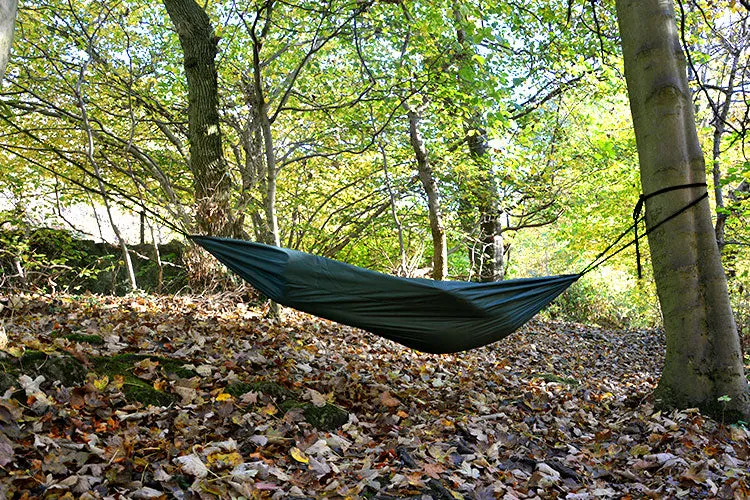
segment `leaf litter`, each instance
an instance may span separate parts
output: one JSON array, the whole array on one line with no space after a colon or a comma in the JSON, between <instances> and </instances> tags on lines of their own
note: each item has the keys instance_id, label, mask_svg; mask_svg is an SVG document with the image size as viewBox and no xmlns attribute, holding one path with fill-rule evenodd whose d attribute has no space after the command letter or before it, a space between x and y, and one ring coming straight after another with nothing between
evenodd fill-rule
<instances>
[{"instance_id":1,"label":"leaf litter","mask_svg":"<svg viewBox=\"0 0 750 500\"><path fill-rule=\"evenodd\" d=\"M573 324L534 321L504 341L465 353L441 356L418 353L364 332L286 309L283 323L264 319L261 310L226 297L53 297L21 296L0 318L8 342L0 353L0 416L0 495L10 498L373 498L466 499L519 498L750 498L750 434L746 427L714 421L693 410L656 412L651 395L658 378L665 341L659 330L613 331ZM44 371L60 355L71 356L85 368L85 380L62 380ZM33 351L37 363L31 373L13 372ZM132 361L129 370L115 365L113 359ZM165 396L141 401L148 390Z\"/></svg>"}]
</instances>

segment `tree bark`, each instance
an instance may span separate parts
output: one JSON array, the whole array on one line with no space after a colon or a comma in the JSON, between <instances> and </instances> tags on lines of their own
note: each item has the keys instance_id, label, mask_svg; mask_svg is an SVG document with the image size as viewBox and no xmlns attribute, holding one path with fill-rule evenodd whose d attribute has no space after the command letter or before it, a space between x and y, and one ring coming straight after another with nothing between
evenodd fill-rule
<instances>
[{"instance_id":1,"label":"tree bark","mask_svg":"<svg viewBox=\"0 0 750 500\"><path fill-rule=\"evenodd\" d=\"M480 124L482 118L475 115L464 124L464 130L467 135L467 143L471 157L475 160L478 169L479 185L474 195L478 201L476 208L479 218L479 251L474 254L473 262L478 261L478 272L480 281L486 282L499 281L504 278L504 245L499 211L497 205L497 193L489 167L485 163L488 149L486 132Z\"/></svg>"},{"instance_id":2,"label":"tree bark","mask_svg":"<svg viewBox=\"0 0 750 500\"><path fill-rule=\"evenodd\" d=\"M235 232L231 210L231 182L223 154L219 118L219 100L215 59L218 39L215 35L209 17L194 0L164 0L164 4L178 35L183 52L188 89L188 117L190 152L190 168L193 174L196 203L196 220L199 230L206 234L229 236Z\"/></svg>"},{"instance_id":3,"label":"tree bark","mask_svg":"<svg viewBox=\"0 0 750 500\"><path fill-rule=\"evenodd\" d=\"M0 85L4 76L6 67L9 60L13 38L15 21L17 13L17 0L3 0L0 3Z\"/></svg>"},{"instance_id":4,"label":"tree bark","mask_svg":"<svg viewBox=\"0 0 750 500\"><path fill-rule=\"evenodd\" d=\"M407 113L409 121L409 133L410 141L416 157L418 174L426 194L428 202L428 214L433 242L433 267L432 278L436 280L444 280L448 273L447 262L447 247L446 236L441 212L439 191L431 168L427 151L422 137L419 130L419 125L421 118L420 111L408 108Z\"/></svg>"},{"instance_id":5,"label":"tree bark","mask_svg":"<svg viewBox=\"0 0 750 500\"><path fill-rule=\"evenodd\" d=\"M475 214L479 216L472 223L475 227L463 227L469 235L475 232L477 221L479 232L478 241L479 249L472 240L470 250L470 257L472 264L472 271L476 266L480 281L487 282L498 281L504 279L504 247L499 214L497 207L497 194L491 173L483 162L488 149L486 131L482 125L483 119L480 112L475 111L465 117L463 127L470 156L476 161L479 180L477 191L473 194L477 202L475 207L463 207L462 212ZM471 56L472 50L463 27L464 19L458 3L454 2L452 7L456 33L456 39L460 47L460 52L456 58L458 64L473 64ZM464 219L464 225L468 220Z\"/></svg>"},{"instance_id":6,"label":"tree bark","mask_svg":"<svg viewBox=\"0 0 750 500\"><path fill-rule=\"evenodd\" d=\"M716 417L731 419L747 418L750 414L750 394L744 372L740 345L712 223L709 202L705 200L654 231L648 237L658 294L663 313L667 342L665 365L656 393L657 403L664 408L683 408L696 407ZM642 190L647 194L666 187L705 182L705 162L696 131L692 100L686 77L685 60L679 41L672 0L616 0L617 15L621 33L625 72L640 164ZM647 199L646 226L651 227L701 195L703 187L675 190ZM723 396L728 396L731 400L718 401Z\"/></svg>"},{"instance_id":7,"label":"tree bark","mask_svg":"<svg viewBox=\"0 0 750 500\"><path fill-rule=\"evenodd\" d=\"M408 276L408 271L407 258L403 230L403 225L397 214L397 203L395 195L393 191L390 173L388 169L388 158L385 147L381 138L379 142L379 149L381 154L386 185L389 196L392 217L397 230L399 245L399 249L400 261L398 274L401 276Z\"/></svg>"}]
</instances>

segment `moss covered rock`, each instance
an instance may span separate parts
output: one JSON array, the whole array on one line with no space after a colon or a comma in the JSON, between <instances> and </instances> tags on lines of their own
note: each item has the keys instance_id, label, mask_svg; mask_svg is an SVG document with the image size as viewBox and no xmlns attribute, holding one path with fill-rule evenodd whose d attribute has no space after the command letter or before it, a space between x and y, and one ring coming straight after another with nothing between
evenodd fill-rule
<instances>
[{"instance_id":1,"label":"moss covered rock","mask_svg":"<svg viewBox=\"0 0 750 500\"><path fill-rule=\"evenodd\" d=\"M158 362L159 369L167 376L172 375L181 378L190 378L198 375L195 371L184 368L182 363L178 360L151 355L133 354L119 354L121 355L96 357L92 358L95 371L102 375L112 376L119 375L123 377L125 382L123 386L122 391L128 401L141 403L145 405L168 406L177 400L176 396L156 389L149 383L139 378L135 373L135 364L147 359L153 362Z\"/></svg>"},{"instance_id":2,"label":"moss covered rock","mask_svg":"<svg viewBox=\"0 0 750 500\"><path fill-rule=\"evenodd\" d=\"M169 358L152 355L148 355L127 353L111 356L104 356L92 358L96 371L108 375L114 375L133 376L136 363L147 359L159 363L159 369L166 375L174 375L180 378L191 378L199 375L198 373L184 367L181 361Z\"/></svg>"},{"instance_id":3,"label":"moss covered rock","mask_svg":"<svg viewBox=\"0 0 750 500\"><path fill-rule=\"evenodd\" d=\"M46 381L57 381L66 386L81 385L85 380L88 370L83 364L71 356L63 355L49 355L45 353L37 351L27 351L19 361L19 371L30 376L35 377L41 375L45 377Z\"/></svg>"},{"instance_id":4,"label":"moss covered rock","mask_svg":"<svg viewBox=\"0 0 750 500\"><path fill-rule=\"evenodd\" d=\"M174 403L176 399L175 395L158 390L147 384L139 380L134 380L131 378L127 378L122 388L122 391L126 399L130 402L138 402L146 406L150 405L159 406L168 406Z\"/></svg>"},{"instance_id":5,"label":"moss covered rock","mask_svg":"<svg viewBox=\"0 0 750 500\"><path fill-rule=\"evenodd\" d=\"M349 416L348 412L336 405L328 404L322 407L317 407L311 404L306 404L303 410L303 414L307 422L318 429L327 431L334 430L342 426L348 422Z\"/></svg>"},{"instance_id":6,"label":"moss covered rock","mask_svg":"<svg viewBox=\"0 0 750 500\"><path fill-rule=\"evenodd\" d=\"M268 381L262 381L253 383L236 383L227 387L226 392L236 397L240 397L247 392L260 392L273 397L277 399L280 410L285 413L289 411L297 409L301 410L306 422L320 430L334 430L348 422L349 416L348 412L338 406L330 404L321 407L305 402L298 401L293 393L282 385Z\"/></svg>"}]
</instances>

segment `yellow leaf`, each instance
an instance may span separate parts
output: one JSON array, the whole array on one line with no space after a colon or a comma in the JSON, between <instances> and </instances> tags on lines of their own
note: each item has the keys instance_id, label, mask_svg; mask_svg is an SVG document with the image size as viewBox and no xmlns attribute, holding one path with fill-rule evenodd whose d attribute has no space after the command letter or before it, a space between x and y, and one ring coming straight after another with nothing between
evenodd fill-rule
<instances>
[{"instance_id":1,"label":"yellow leaf","mask_svg":"<svg viewBox=\"0 0 750 500\"><path fill-rule=\"evenodd\" d=\"M649 453L650 451L650 447L646 445L642 444L639 444L634 446L630 449L630 453L631 455L636 457L645 455Z\"/></svg>"},{"instance_id":2,"label":"yellow leaf","mask_svg":"<svg viewBox=\"0 0 750 500\"><path fill-rule=\"evenodd\" d=\"M103 390L108 386L109 382L109 377L105 375L100 379L96 379L93 381L93 385L95 386L97 390Z\"/></svg>"},{"instance_id":3,"label":"yellow leaf","mask_svg":"<svg viewBox=\"0 0 750 500\"><path fill-rule=\"evenodd\" d=\"M269 403L269 404L265 406L262 410L262 412L268 415L275 415L278 411L278 410L274 405Z\"/></svg>"},{"instance_id":4,"label":"yellow leaf","mask_svg":"<svg viewBox=\"0 0 750 500\"><path fill-rule=\"evenodd\" d=\"M116 389L120 390L124 384L125 382L124 376L120 375L114 375L112 383Z\"/></svg>"},{"instance_id":5,"label":"yellow leaf","mask_svg":"<svg viewBox=\"0 0 750 500\"><path fill-rule=\"evenodd\" d=\"M230 394L223 392L216 396L216 401L220 402L227 401L232 399L232 397Z\"/></svg>"},{"instance_id":6,"label":"yellow leaf","mask_svg":"<svg viewBox=\"0 0 750 500\"><path fill-rule=\"evenodd\" d=\"M14 346L10 346L5 349L6 352L14 357L18 358L22 357L24 352L21 348Z\"/></svg>"},{"instance_id":7,"label":"yellow leaf","mask_svg":"<svg viewBox=\"0 0 750 500\"><path fill-rule=\"evenodd\" d=\"M222 469L236 466L244 462L242 455L235 451L236 452L224 453L214 453L209 455L206 460L209 467L216 469Z\"/></svg>"},{"instance_id":8,"label":"yellow leaf","mask_svg":"<svg viewBox=\"0 0 750 500\"><path fill-rule=\"evenodd\" d=\"M299 448L295 447L293 447L290 451L291 456L298 462L305 464L309 464L309 459Z\"/></svg>"}]
</instances>

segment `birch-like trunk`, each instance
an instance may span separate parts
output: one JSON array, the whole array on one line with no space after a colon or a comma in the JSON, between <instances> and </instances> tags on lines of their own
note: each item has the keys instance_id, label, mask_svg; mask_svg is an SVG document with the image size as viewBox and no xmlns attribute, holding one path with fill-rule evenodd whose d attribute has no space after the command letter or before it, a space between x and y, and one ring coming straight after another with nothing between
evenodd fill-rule
<instances>
[{"instance_id":1,"label":"birch-like trunk","mask_svg":"<svg viewBox=\"0 0 750 500\"><path fill-rule=\"evenodd\" d=\"M742 50L730 51L727 57L732 59L726 88L720 90L719 99L711 104L714 111L713 124L714 129L712 155L712 173L714 185L716 216L715 231L719 252L722 253L726 244L726 224L728 217L724 200L722 185L721 145L726 129L726 123L732 104L732 100L735 90L735 80L738 74L740 59L744 50L744 46Z\"/></svg>"},{"instance_id":2,"label":"birch-like trunk","mask_svg":"<svg viewBox=\"0 0 750 500\"><path fill-rule=\"evenodd\" d=\"M17 0L3 0L0 4L0 84L1 84L10 55L14 32L14 26L17 13Z\"/></svg>"},{"instance_id":3,"label":"birch-like trunk","mask_svg":"<svg viewBox=\"0 0 750 500\"><path fill-rule=\"evenodd\" d=\"M388 158L385 147L381 139L379 143L379 149L381 153L386 187L389 194L391 213L393 220L397 230L399 245L400 265L398 274L401 276L407 276L408 272L407 257L404 239L403 229L403 225L398 216L397 209L397 203L395 195L393 191L391 177L388 168Z\"/></svg>"},{"instance_id":4,"label":"birch-like trunk","mask_svg":"<svg viewBox=\"0 0 750 500\"><path fill-rule=\"evenodd\" d=\"M658 294L663 314L667 341L665 365L656 393L657 403L664 408L682 408L697 407L718 418L737 419L750 417L750 394L744 374L741 350L714 231L709 203L705 200L654 231L648 237ZM685 62L676 25L672 0L616 0L617 14L621 34L625 72L639 156L642 188L646 195L669 186L705 182L705 161L697 136L692 100L685 69ZM701 195L705 188L691 188L672 191L647 199L646 225L651 227Z\"/></svg>"},{"instance_id":5,"label":"birch-like trunk","mask_svg":"<svg viewBox=\"0 0 750 500\"><path fill-rule=\"evenodd\" d=\"M138 290L137 282L135 277L134 270L127 245L114 219L109 199L103 179L101 170L95 156L94 143L94 135L88 117L82 86L87 68L90 61L89 59L81 68L75 89L75 93L78 105L81 112L82 123L86 136L86 143L85 150L87 159L94 169L99 190L109 221L118 242L129 280L130 287L133 292ZM115 285L116 280L113 280L113 288Z\"/></svg>"}]
</instances>

